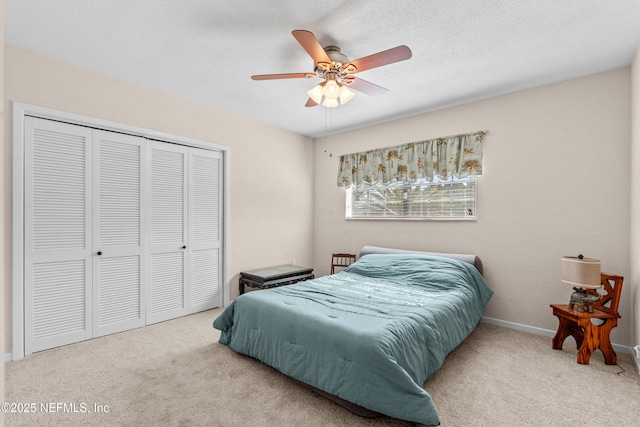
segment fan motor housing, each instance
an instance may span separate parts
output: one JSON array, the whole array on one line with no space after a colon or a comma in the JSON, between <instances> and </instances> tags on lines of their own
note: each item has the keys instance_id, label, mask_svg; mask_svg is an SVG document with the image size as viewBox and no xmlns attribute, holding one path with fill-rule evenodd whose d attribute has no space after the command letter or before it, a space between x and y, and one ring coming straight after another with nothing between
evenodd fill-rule
<instances>
[{"instance_id":1,"label":"fan motor housing","mask_svg":"<svg viewBox=\"0 0 640 427\"><path fill-rule=\"evenodd\" d=\"M336 46L327 46L323 48L333 63L347 64L349 60L347 56L343 53L342 53L340 48Z\"/></svg>"},{"instance_id":2,"label":"fan motor housing","mask_svg":"<svg viewBox=\"0 0 640 427\"><path fill-rule=\"evenodd\" d=\"M352 64L350 64L347 56L341 52L340 48L336 46L327 46L323 48L332 63L317 62L314 69L318 76L318 77L326 79L329 73L333 73L340 82L350 74L357 72L357 68ZM345 85L351 82L344 81ZM348 64L348 67L344 66Z\"/></svg>"}]
</instances>

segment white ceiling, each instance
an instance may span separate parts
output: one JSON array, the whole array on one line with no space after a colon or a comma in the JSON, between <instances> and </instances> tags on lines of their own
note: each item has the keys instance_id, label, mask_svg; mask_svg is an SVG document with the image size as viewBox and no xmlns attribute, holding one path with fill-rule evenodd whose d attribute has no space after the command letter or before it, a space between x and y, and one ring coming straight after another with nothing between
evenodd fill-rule
<instances>
[{"instance_id":1,"label":"white ceiling","mask_svg":"<svg viewBox=\"0 0 640 427\"><path fill-rule=\"evenodd\" d=\"M316 137L524 89L630 65L640 41L640 0L342 0L303 1L289 0L5 0L5 42L130 81L304 135ZM336 44L352 60L404 44L412 48L412 59L358 73L358 77L391 90L386 96L376 98L358 92L352 102L334 109L304 107L307 91L321 80L299 79L252 81L250 75L313 71L313 61L290 33L297 28L312 31L323 46Z\"/></svg>"}]
</instances>

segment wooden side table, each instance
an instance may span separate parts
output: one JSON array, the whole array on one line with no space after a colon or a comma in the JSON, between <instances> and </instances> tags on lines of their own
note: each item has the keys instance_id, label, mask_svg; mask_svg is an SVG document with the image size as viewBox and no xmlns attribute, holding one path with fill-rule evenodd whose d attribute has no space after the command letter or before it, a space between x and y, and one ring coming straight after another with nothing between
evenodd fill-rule
<instances>
[{"instance_id":1,"label":"wooden side table","mask_svg":"<svg viewBox=\"0 0 640 427\"><path fill-rule=\"evenodd\" d=\"M568 305L552 304L553 314L559 318L559 324L557 332L552 341L552 348L561 350L565 339L570 335L574 337L578 348L577 359L577 364L588 364L592 353L597 349L601 350L604 356L605 364L609 365L613 365L617 363L617 356L610 342L610 333L613 328L617 326L617 321L621 316L617 314L611 314L595 309L593 313L585 312L581 312L575 309L569 309ZM598 326L592 322L591 319L601 319L605 322Z\"/></svg>"},{"instance_id":2,"label":"wooden side table","mask_svg":"<svg viewBox=\"0 0 640 427\"><path fill-rule=\"evenodd\" d=\"M304 267L292 265L277 266L243 272L240 273L239 286L239 292L241 296L245 291L245 287L255 290L260 289L266 289L285 285L289 285L297 282L312 279L314 278L313 269L308 267Z\"/></svg>"},{"instance_id":3,"label":"wooden side table","mask_svg":"<svg viewBox=\"0 0 640 427\"><path fill-rule=\"evenodd\" d=\"M552 340L552 348L561 350L565 339L569 336L573 336L576 342L578 350L577 359L577 364L588 364L592 353L597 349L601 350L604 356L605 364L612 365L617 363L617 356L610 342L610 333L621 317L618 312L619 304L623 282L623 276L601 273L602 294L600 299L593 304L593 312L582 312L578 310L569 308L567 304L550 304L554 314L559 320L558 330ZM592 319L600 319L601 324L592 323Z\"/></svg>"}]
</instances>

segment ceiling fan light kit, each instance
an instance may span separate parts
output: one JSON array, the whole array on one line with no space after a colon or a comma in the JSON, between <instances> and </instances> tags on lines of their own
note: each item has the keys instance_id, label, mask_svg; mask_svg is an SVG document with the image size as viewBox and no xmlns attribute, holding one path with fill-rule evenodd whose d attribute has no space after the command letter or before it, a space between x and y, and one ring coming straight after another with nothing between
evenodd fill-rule
<instances>
[{"instance_id":1,"label":"ceiling fan light kit","mask_svg":"<svg viewBox=\"0 0 640 427\"><path fill-rule=\"evenodd\" d=\"M337 82L336 79L335 74L331 73L327 77L326 81L317 85L307 92L311 100L313 100L316 105L320 104L326 107L333 108L345 104L351 100L355 95L352 91L348 89L346 85Z\"/></svg>"},{"instance_id":2,"label":"ceiling fan light kit","mask_svg":"<svg viewBox=\"0 0 640 427\"><path fill-rule=\"evenodd\" d=\"M321 105L331 108L346 104L356 95L346 86L351 86L352 89L374 96L381 95L389 91L386 89L352 75L356 73L373 68L409 59L412 55L411 49L404 45L361 58L354 61L349 61L346 55L336 46L322 47L312 32L304 30L294 30L292 34L300 44L314 60L314 72L261 75L253 75L252 80L262 80L317 77L325 80L307 92L309 99L304 106L311 107Z\"/></svg>"}]
</instances>

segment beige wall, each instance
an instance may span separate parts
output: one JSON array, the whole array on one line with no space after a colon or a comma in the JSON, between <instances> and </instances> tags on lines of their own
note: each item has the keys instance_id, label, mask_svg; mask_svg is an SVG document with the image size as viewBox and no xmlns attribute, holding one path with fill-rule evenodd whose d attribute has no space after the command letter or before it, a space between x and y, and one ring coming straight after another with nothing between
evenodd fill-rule
<instances>
[{"instance_id":1,"label":"beige wall","mask_svg":"<svg viewBox=\"0 0 640 427\"><path fill-rule=\"evenodd\" d=\"M320 139L315 142L315 261L319 273L328 272L330 253L338 251L356 252L366 244L433 251L477 253L483 260L487 280L495 293L485 313L487 317L549 330L556 330L558 320L552 316L549 303L567 303L572 289L560 282L560 257L581 254L602 260L602 271L629 276L630 184L630 68L617 70L394 121ZM344 190L336 186L337 164L340 154L478 130L488 130L484 145L484 173L478 180L478 220L473 222L344 221ZM623 345L631 345L631 285L623 289L621 308L622 320L612 334L612 342Z\"/></svg>"},{"instance_id":2,"label":"beige wall","mask_svg":"<svg viewBox=\"0 0 640 427\"><path fill-rule=\"evenodd\" d=\"M629 248L640 249L640 231L630 240L631 190L637 204L640 194L630 186L631 129L634 125L634 146L638 148L638 95L633 98L636 107L633 121L630 113L632 81L636 94L640 85L638 58L636 66L416 116L312 141L299 136L11 46L5 45L4 185L4 258L5 352L11 351L11 119L11 100L231 146L231 298L237 296L237 276L241 270L291 262L315 267L317 274L328 274L331 251L357 251L366 244L438 251L477 253L483 258L487 280L496 293L487 309L486 316L553 331L558 323L550 312L549 303L567 301L571 290L559 281L560 256L580 253L601 259L604 271L626 276L621 307L622 320L611 336L615 343L632 346L640 342L638 280L631 276L630 264L636 276L640 265L630 263ZM479 179L478 221L472 222L393 222L344 220L344 190L335 186L338 154L476 130L486 130L484 173Z\"/></svg>"},{"instance_id":3,"label":"beige wall","mask_svg":"<svg viewBox=\"0 0 640 427\"><path fill-rule=\"evenodd\" d=\"M6 118L4 132L4 235L4 290L5 352L11 352L11 220L11 163L12 101L16 101L219 144L231 147L231 202L230 259L231 299L238 295L238 275L240 271L280 264L290 264L295 257L297 263L312 266L313 208L312 191L312 141L308 138L251 121L191 102L129 83L9 45L5 45L5 104Z\"/></svg>"},{"instance_id":4,"label":"beige wall","mask_svg":"<svg viewBox=\"0 0 640 427\"><path fill-rule=\"evenodd\" d=\"M0 76L4 76L4 0L0 0ZM3 312L0 316L0 355L4 356L8 348L5 344L5 317ZM0 147L5 147L4 124L4 102L0 107ZM2 365L0 368L0 398L4 403L4 363L0 362ZM6 262L5 259L5 247L0 244L0 272L5 271ZM5 200L5 192L4 187L5 178L3 174L0 174L0 200ZM0 213L0 224L8 222L4 208ZM0 99L4 99L4 78L0 82ZM5 150L0 150L0 164L4 165L5 157ZM5 241L4 228L0 228L0 242ZM0 281L6 289L8 283L4 277L0 277ZM4 425L4 414L0 412L0 426Z\"/></svg>"},{"instance_id":5,"label":"beige wall","mask_svg":"<svg viewBox=\"0 0 640 427\"><path fill-rule=\"evenodd\" d=\"M631 109L632 142L631 157L631 164L636 166L631 168L631 244L630 248L631 258L631 274L628 283L632 304L631 311L634 317L635 321L632 328L632 337L631 346L640 345L640 168L636 165L640 165L640 45L631 68L632 100ZM636 359L636 365L640 368L640 359Z\"/></svg>"}]
</instances>

